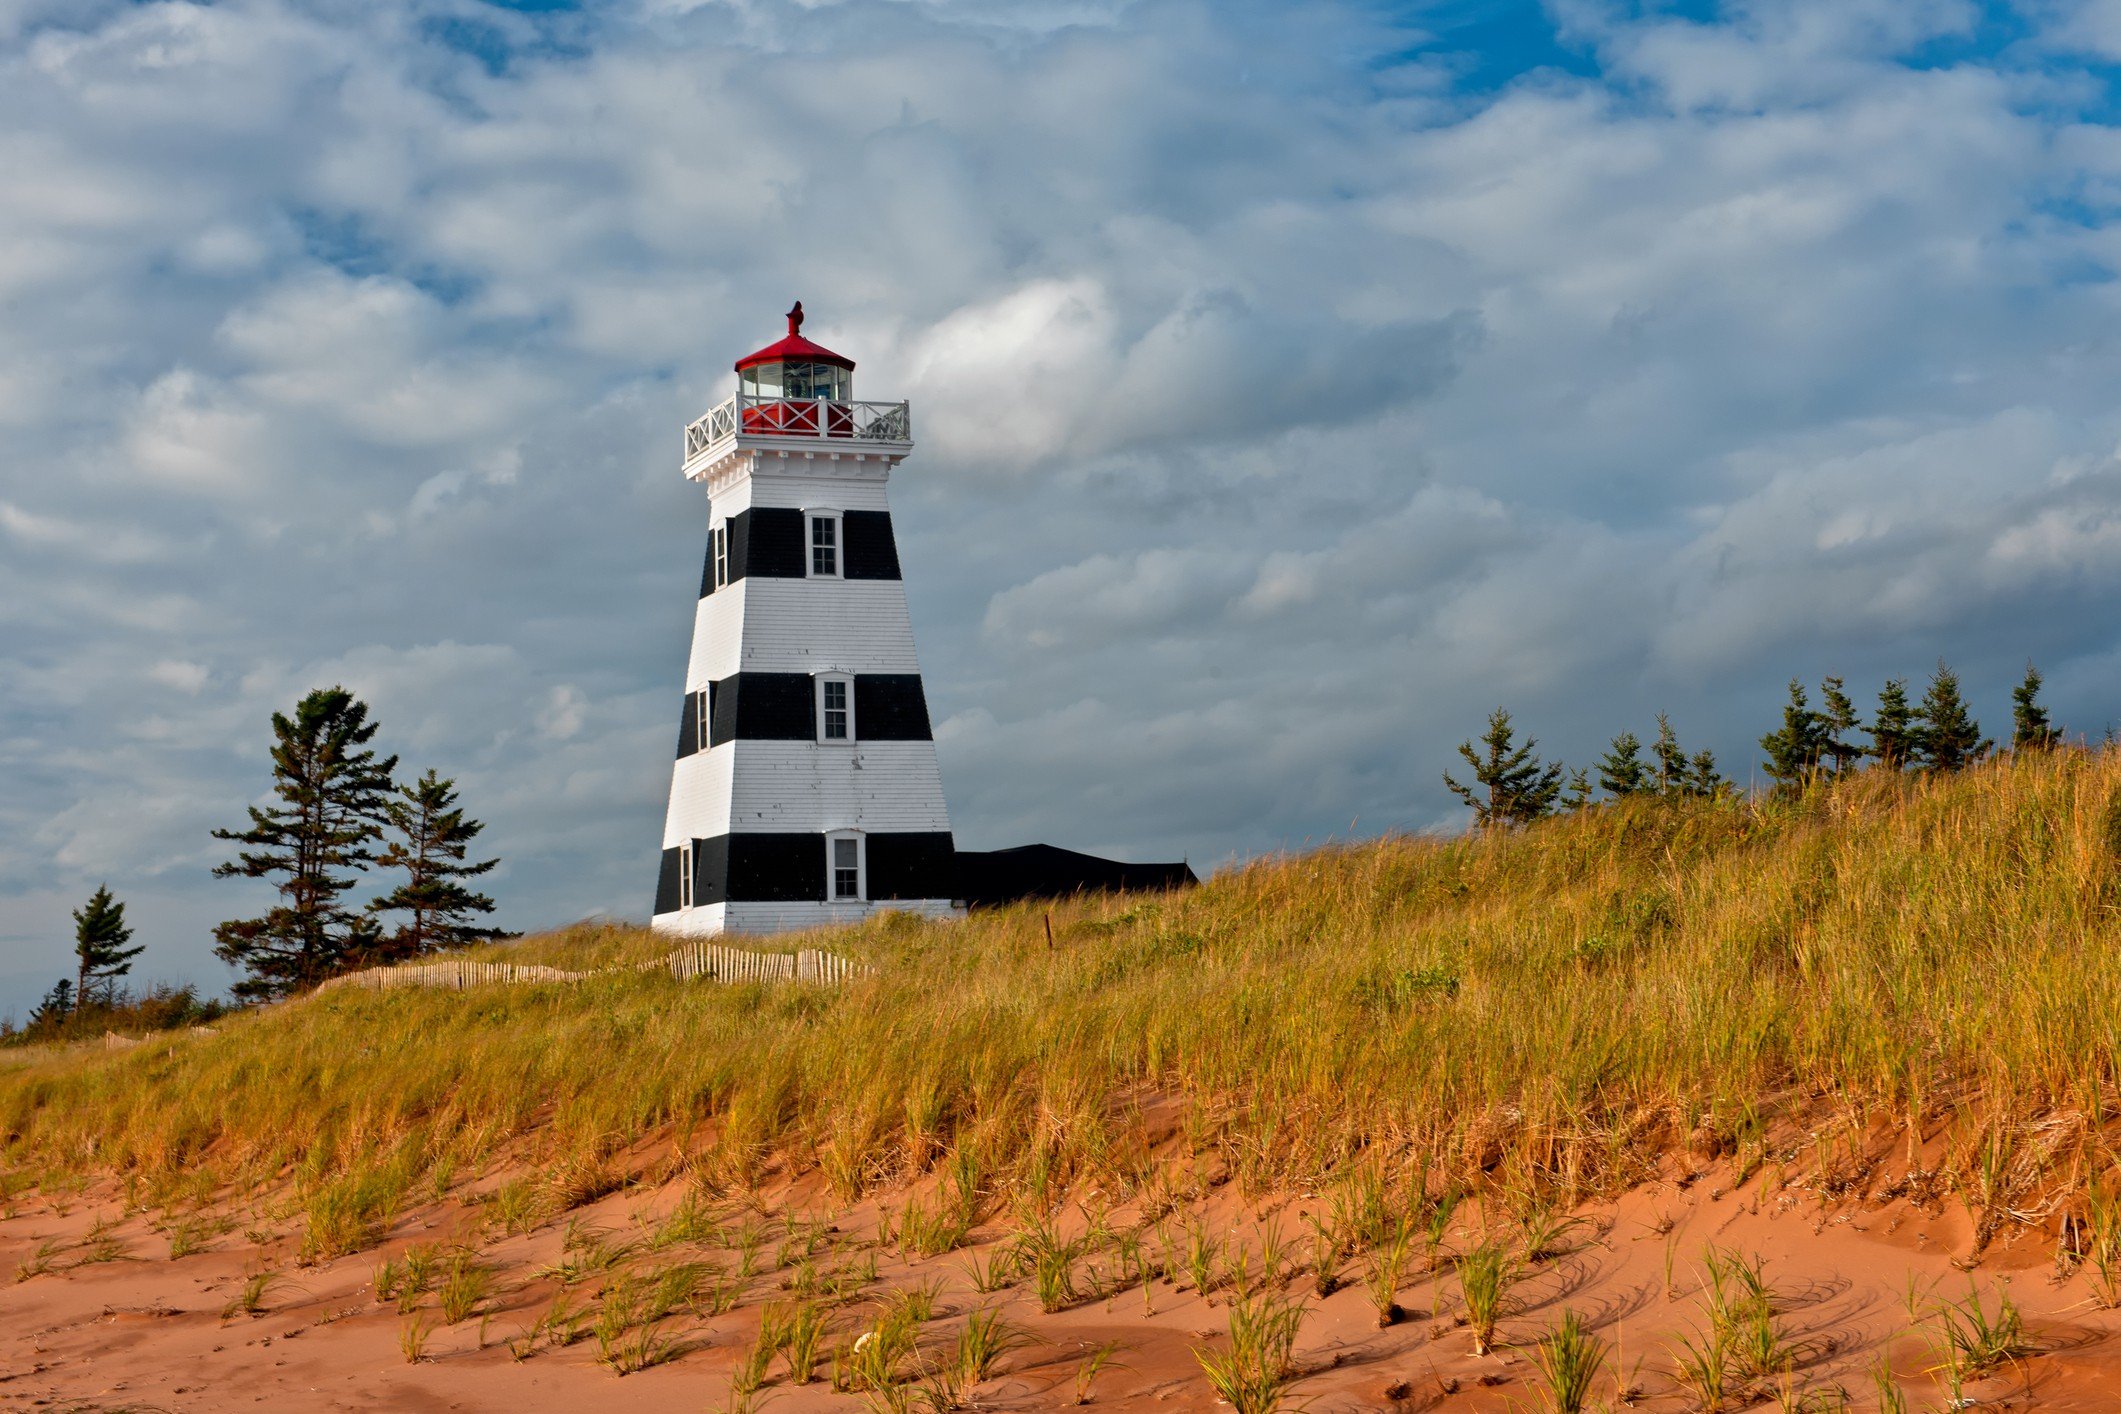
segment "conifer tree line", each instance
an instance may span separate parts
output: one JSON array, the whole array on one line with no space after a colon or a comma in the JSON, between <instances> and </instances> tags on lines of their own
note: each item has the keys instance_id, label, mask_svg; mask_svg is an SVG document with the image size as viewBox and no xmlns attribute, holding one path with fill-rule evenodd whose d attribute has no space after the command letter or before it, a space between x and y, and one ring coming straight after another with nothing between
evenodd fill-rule
<instances>
[{"instance_id":1,"label":"conifer tree line","mask_svg":"<svg viewBox=\"0 0 2121 1414\"><path fill-rule=\"evenodd\" d=\"M26 1024L18 1029L10 1021L0 1021L0 1044L22 1044L91 1034L108 1029L161 1029L213 1021L225 1010L218 1002L201 998L194 988L157 984L137 996L126 985L134 960L144 952L144 945L133 944L133 930L126 919L126 905L101 884L82 907L73 911L75 974L60 978L31 1011Z\"/></svg>"},{"instance_id":2,"label":"conifer tree line","mask_svg":"<svg viewBox=\"0 0 2121 1414\"><path fill-rule=\"evenodd\" d=\"M215 876L275 880L279 902L260 917L228 921L215 928L216 955L249 973L231 989L242 1000L282 997L344 971L409 959L444 949L515 936L479 923L496 905L465 882L496 868L498 859L468 860L472 843L485 828L459 805L454 782L429 769L409 784L396 782L397 757L380 757L371 743L378 730L365 704L338 686L309 692L290 715L273 714L273 803L249 809L249 829L213 831L215 838L242 845L235 859L214 868ZM136 999L121 986L144 947L134 944L123 904L105 884L74 914L76 975L58 980L19 1030L0 1024L0 1040L37 1040L115 1025L156 1028L213 1020L223 1008L186 987L157 986ZM373 867L388 874L392 884L358 908L347 899L361 874Z\"/></svg>"},{"instance_id":3,"label":"conifer tree line","mask_svg":"<svg viewBox=\"0 0 2121 1414\"><path fill-rule=\"evenodd\" d=\"M1919 702L1910 702L1905 678L1887 679L1866 722L1838 676L1822 679L1815 708L1802 680L1791 680L1779 727L1761 738L1762 770L1775 792L1792 792L1863 769L1947 772L1970 766L1997 749L1971 713L1954 670L1940 660ZM1647 746L1634 732L1621 732L1589 771L1540 761L1533 738L1519 741L1509 712L1498 707L1479 740L1462 742L1457 749L1472 773L1468 784L1445 772L1445 785L1471 808L1480 827L1519 825L1561 811L1632 797L1714 797L1732 790L1709 751L1686 754L1665 714L1658 714L1655 739ZM2062 736L2038 698L2044 679L2031 663L2012 694L2013 718L2009 751L2044 751L2060 744Z\"/></svg>"},{"instance_id":4,"label":"conifer tree line","mask_svg":"<svg viewBox=\"0 0 2121 1414\"><path fill-rule=\"evenodd\" d=\"M396 782L397 756L382 757L371 743L379 730L366 705L340 686L309 692L290 714L273 714L273 802L251 808L248 829L213 831L215 837L242 846L214 875L274 880L280 900L262 916L225 922L215 929L216 955L250 974L232 988L240 999L269 999L302 990L343 972L417 957L438 950L514 936L476 921L494 910L494 901L465 882L494 869L499 860L469 861L470 846L485 827L458 804L454 782L429 769L409 784ZM371 867L392 873L395 884L358 907L347 896Z\"/></svg>"}]
</instances>

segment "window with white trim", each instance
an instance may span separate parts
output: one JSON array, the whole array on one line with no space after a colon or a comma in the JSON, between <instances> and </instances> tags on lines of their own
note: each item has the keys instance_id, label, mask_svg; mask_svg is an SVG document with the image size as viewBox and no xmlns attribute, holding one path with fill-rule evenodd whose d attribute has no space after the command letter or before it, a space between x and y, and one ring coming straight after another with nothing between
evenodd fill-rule
<instances>
[{"instance_id":1,"label":"window with white trim","mask_svg":"<svg viewBox=\"0 0 2121 1414\"><path fill-rule=\"evenodd\" d=\"M828 835L828 897L833 901L860 901L866 899L865 853L863 836L854 831Z\"/></svg>"},{"instance_id":2,"label":"window with white trim","mask_svg":"<svg viewBox=\"0 0 2121 1414\"><path fill-rule=\"evenodd\" d=\"M713 584L718 588L728 585L728 532L726 522L712 528L710 533L713 562Z\"/></svg>"},{"instance_id":3,"label":"window with white trim","mask_svg":"<svg viewBox=\"0 0 2121 1414\"><path fill-rule=\"evenodd\" d=\"M712 683L701 688L696 695L696 749L701 752L709 750L711 742L712 714Z\"/></svg>"},{"instance_id":4,"label":"window with white trim","mask_svg":"<svg viewBox=\"0 0 2121 1414\"><path fill-rule=\"evenodd\" d=\"M819 675L816 680L817 739L820 743L851 744L855 739L856 726L854 716L853 679L848 674Z\"/></svg>"},{"instance_id":5,"label":"window with white trim","mask_svg":"<svg viewBox=\"0 0 2121 1414\"><path fill-rule=\"evenodd\" d=\"M694 906L694 855L692 843L688 839L679 845L679 908L688 909Z\"/></svg>"},{"instance_id":6,"label":"window with white trim","mask_svg":"<svg viewBox=\"0 0 2121 1414\"><path fill-rule=\"evenodd\" d=\"M839 512L813 512L808 516L809 532L809 578L836 578L841 576L841 518Z\"/></svg>"}]
</instances>

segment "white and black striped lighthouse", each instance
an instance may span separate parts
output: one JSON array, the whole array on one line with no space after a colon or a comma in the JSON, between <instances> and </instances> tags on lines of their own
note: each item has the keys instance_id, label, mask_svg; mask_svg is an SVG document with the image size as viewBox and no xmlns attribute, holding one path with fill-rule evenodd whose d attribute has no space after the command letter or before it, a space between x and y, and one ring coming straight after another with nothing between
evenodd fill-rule
<instances>
[{"instance_id":1,"label":"white and black striped lighthouse","mask_svg":"<svg viewBox=\"0 0 2121 1414\"><path fill-rule=\"evenodd\" d=\"M653 921L659 930L691 934L771 931L853 919L890 907L939 916L953 911L955 856L886 496L889 474L912 451L909 404L854 401L852 361L803 337L798 303L783 339L736 362L737 392L686 429L683 475L704 487L709 503L708 547L696 613Z\"/></svg>"}]
</instances>

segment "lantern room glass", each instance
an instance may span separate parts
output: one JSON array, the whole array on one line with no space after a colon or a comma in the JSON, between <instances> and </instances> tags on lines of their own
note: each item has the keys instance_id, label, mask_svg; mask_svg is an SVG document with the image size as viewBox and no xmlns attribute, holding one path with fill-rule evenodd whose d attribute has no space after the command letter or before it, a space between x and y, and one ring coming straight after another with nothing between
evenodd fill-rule
<instances>
[{"instance_id":1,"label":"lantern room glass","mask_svg":"<svg viewBox=\"0 0 2121 1414\"><path fill-rule=\"evenodd\" d=\"M822 400L845 403L851 396L851 371L831 364L810 362L778 362L756 365L741 372L741 391L747 400Z\"/></svg>"}]
</instances>

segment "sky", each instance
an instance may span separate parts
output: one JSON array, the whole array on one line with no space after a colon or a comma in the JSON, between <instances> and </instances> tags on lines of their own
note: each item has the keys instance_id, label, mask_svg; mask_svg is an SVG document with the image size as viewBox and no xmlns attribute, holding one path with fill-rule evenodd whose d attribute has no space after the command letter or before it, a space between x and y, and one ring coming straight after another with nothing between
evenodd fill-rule
<instances>
[{"instance_id":1,"label":"sky","mask_svg":"<svg viewBox=\"0 0 2121 1414\"><path fill-rule=\"evenodd\" d=\"M586 6L446 0L0 0L0 1016L22 1013L70 964L71 910L107 882L148 945L135 976L224 987L210 927L264 909L270 886L210 877L268 780L269 717L315 687L342 683L372 705L384 749L455 779L492 855L500 922L521 930L649 910L706 522L705 494L678 475L681 427L732 391L732 360L777 336L796 297L812 336L858 360L857 395L911 400L918 448L892 479L896 525L951 816L962 848L1049 843L1202 868L1333 839L1463 826L1440 776L1496 705L1572 765L1666 711L1685 745L1752 779L1790 677L1844 676L1859 702L1948 658L1993 734L2029 660L2060 722L2094 738L2121 719L2121 0L1343 4L1170 0L622 0Z\"/></svg>"}]
</instances>

